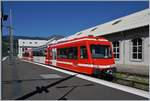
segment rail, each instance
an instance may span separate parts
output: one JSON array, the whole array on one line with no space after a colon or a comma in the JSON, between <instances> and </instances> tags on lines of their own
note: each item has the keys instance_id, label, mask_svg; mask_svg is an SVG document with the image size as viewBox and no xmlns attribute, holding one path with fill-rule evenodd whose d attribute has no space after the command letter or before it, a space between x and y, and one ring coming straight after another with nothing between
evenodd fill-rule
<instances>
[{"instance_id":1,"label":"rail","mask_svg":"<svg viewBox=\"0 0 150 101\"><path fill-rule=\"evenodd\" d=\"M114 76L114 80L112 82L123 84L129 86L140 89L144 90L149 91L149 83L137 81L134 80L126 77L123 78ZM120 82L117 80L123 81L125 82ZM140 85L141 85L141 86L140 87Z\"/></svg>"}]
</instances>

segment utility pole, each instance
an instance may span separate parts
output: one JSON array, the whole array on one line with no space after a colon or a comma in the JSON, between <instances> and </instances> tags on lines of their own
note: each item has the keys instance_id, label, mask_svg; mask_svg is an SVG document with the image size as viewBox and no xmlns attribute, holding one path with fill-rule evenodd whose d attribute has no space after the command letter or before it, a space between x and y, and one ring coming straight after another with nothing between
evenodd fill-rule
<instances>
[{"instance_id":1,"label":"utility pole","mask_svg":"<svg viewBox=\"0 0 150 101\"><path fill-rule=\"evenodd\" d=\"M4 42L3 41L2 39L3 35L3 26L4 28L3 22L7 20L8 16L9 15L4 14L5 12L4 13L3 1L1 1L1 10L0 14L1 22L1 32L0 43ZM2 52L3 48L1 47L3 47L1 43L0 45L0 57L4 56L1 54L3 51Z\"/></svg>"},{"instance_id":2,"label":"utility pole","mask_svg":"<svg viewBox=\"0 0 150 101\"><path fill-rule=\"evenodd\" d=\"M13 57L13 34L12 21L12 12L10 8L10 10L9 19L10 17L9 22L9 32L10 46L10 53L9 56L10 54L10 59L14 58Z\"/></svg>"}]
</instances>

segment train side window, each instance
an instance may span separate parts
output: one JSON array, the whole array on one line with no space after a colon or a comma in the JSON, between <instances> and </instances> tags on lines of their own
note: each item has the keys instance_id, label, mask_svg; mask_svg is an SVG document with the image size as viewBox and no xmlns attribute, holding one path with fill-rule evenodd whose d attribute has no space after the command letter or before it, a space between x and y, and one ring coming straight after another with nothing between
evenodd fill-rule
<instances>
[{"instance_id":1,"label":"train side window","mask_svg":"<svg viewBox=\"0 0 150 101\"><path fill-rule=\"evenodd\" d=\"M60 58L60 49L57 49L57 58Z\"/></svg>"},{"instance_id":2,"label":"train side window","mask_svg":"<svg viewBox=\"0 0 150 101\"><path fill-rule=\"evenodd\" d=\"M77 48L78 47L72 47L68 48L68 52L67 56L68 54L67 58L70 59L77 59L77 53L78 55Z\"/></svg>"},{"instance_id":3,"label":"train side window","mask_svg":"<svg viewBox=\"0 0 150 101\"><path fill-rule=\"evenodd\" d=\"M67 57L67 49L65 48L60 48L62 49L58 49L57 56L58 54L58 58L66 59Z\"/></svg>"},{"instance_id":4,"label":"train side window","mask_svg":"<svg viewBox=\"0 0 150 101\"><path fill-rule=\"evenodd\" d=\"M87 53L87 49L86 46L81 46L80 49L80 58L83 59L87 59L88 57Z\"/></svg>"},{"instance_id":5,"label":"train side window","mask_svg":"<svg viewBox=\"0 0 150 101\"><path fill-rule=\"evenodd\" d=\"M58 58L67 59L77 59L77 53L78 55L77 51L77 47L72 47L68 48L64 48L58 49L58 53L57 51Z\"/></svg>"}]
</instances>

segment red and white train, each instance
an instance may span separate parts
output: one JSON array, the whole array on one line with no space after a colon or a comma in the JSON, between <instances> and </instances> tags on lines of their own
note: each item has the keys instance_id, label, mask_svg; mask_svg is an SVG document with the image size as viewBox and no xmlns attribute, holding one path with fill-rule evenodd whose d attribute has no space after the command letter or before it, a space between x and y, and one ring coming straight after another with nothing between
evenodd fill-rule
<instances>
[{"instance_id":1,"label":"red and white train","mask_svg":"<svg viewBox=\"0 0 150 101\"><path fill-rule=\"evenodd\" d=\"M38 56L34 55L34 48L33 51L33 56L30 56L31 60L35 61L35 62L39 62L44 63L48 65L51 65L68 70L74 71L80 73L82 73L90 75L99 75L97 76L103 75L112 76L112 73L116 71L114 58L112 48L112 43L104 38L103 37L99 37L87 36L88 37L76 38L72 39L61 42L53 43L54 44L49 44L47 48L42 52L46 52L45 53L42 57L41 61L39 61L41 57L39 57L38 61L37 60ZM31 52L31 51L32 50L28 51Z\"/></svg>"},{"instance_id":2,"label":"red and white train","mask_svg":"<svg viewBox=\"0 0 150 101\"><path fill-rule=\"evenodd\" d=\"M23 56L22 59L30 61L33 61L33 55L34 57L32 48L23 48L23 52L24 51L22 55Z\"/></svg>"}]
</instances>

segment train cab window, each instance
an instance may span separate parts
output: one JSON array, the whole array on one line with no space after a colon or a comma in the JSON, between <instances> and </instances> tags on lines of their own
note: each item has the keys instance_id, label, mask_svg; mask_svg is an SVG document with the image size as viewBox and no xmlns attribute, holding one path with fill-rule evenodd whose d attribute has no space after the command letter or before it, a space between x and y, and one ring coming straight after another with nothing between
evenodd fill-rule
<instances>
[{"instance_id":1,"label":"train cab window","mask_svg":"<svg viewBox=\"0 0 150 101\"><path fill-rule=\"evenodd\" d=\"M87 59L88 57L87 53L87 49L86 46L81 46L80 49L80 58L83 59Z\"/></svg>"},{"instance_id":2,"label":"train cab window","mask_svg":"<svg viewBox=\"0 0 150 101\"><path fill-rule=\"evenodd\" d=\"M111 58L112 56L112 55L111 52L112 54L110 46L104 45L90 45L91 55L92 53L92 58Z\"/></svg>"}]
</instances>

